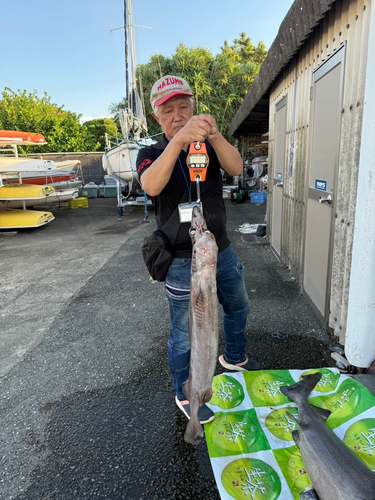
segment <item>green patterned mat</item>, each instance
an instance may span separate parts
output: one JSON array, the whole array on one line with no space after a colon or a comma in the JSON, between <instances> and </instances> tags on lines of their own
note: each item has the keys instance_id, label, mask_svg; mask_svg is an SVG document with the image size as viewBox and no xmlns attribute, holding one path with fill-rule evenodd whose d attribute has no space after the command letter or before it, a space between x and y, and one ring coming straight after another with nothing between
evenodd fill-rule
<instances>
[{"instance_id":1,"label":"green patterned mat","mask_svg":"<svg viewBox=\"0 0 375 500\"><path fill-rule=\"evenodd\" d=\"M220 494L222 499L283 500L299 500L300 494L312 484L305 470L300 453L292 438L292 431L297 429L297 425L292 417L298 414L296 405L280 392L280 386L296 384L302 375L318 371L322 373L322 378L308 398L316 406L332 411L326 423L370 469L375 470L375 398L362 384L333 368L324 368L315 370L284 370L232 373L226 373L215 377L213 381L214 393L209 405L215 413L216 417L214 421L205 425L206 440L213 470Z\"/></svg>"}]
</instances>

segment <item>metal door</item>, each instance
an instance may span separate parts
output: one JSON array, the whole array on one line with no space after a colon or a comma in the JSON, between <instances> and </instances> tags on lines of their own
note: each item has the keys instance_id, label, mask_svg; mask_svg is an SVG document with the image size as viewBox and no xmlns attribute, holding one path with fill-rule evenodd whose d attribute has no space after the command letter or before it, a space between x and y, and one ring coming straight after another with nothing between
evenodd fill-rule
<instances>
[{"instance_id":1,"label":"metal door","mask_svg":"<svg viewBox=\"0 0 375 500\"><path fill-rule=\"evenodd\" d=\"M305 234L304 248L303 281L302 289L303 293L324 324L328 323L333 237L333 221L336 203L336 190L340 140L342 97L344 69L345 45L314 72L313 77L311 112L310 146Z\"/></svg>"},{"instance_id":2,"label":"metal door","mask_svg":"<svg viewBox=\"0 0 375 500\"><path fill-rule=\"evenodd\" d=\"M271 245L279 257L281 255L282 235L283 213L283 183L285 166L286 142L286 128L287 106L287 95L280 102L276 104L275 123L275 135L274 160L272 186L272 220Z\"/></svg>"}]
</instances>

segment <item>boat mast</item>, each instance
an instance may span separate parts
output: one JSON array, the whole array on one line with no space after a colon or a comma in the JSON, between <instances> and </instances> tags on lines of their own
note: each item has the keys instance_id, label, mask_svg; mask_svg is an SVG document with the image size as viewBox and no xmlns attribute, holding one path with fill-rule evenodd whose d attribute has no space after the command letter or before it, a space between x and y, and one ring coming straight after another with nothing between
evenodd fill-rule
<instances>
[{"instance_id":1,"label":"boat mast","mask_svg":"<svg viewBox=\"0 0 375 500\"><path fill-rule=\"evenodd\" d=\"M128 18L127 20L128 15L128 11L127 0L124 0L124 24L125 46L125 73L126 91L127 109L129 113L130 107L130 101L129 96L130 92L129 89L129 78L128 57Z\"/></svg>"},{"instance_id":2,"label":"boat mast","mask_svg":"<svg viewBox=\"0 0 375 500\"><path fill-rule=\"evenodd\" d=\"M129 2L129 26L130 48L131 61L132 69L132 81L133 89L137 90L136 79L136 75L135 60L134 49L133 28L133 21L132 16L133 18L132 5L131 0Z\"/></svg>"}]
</instances>

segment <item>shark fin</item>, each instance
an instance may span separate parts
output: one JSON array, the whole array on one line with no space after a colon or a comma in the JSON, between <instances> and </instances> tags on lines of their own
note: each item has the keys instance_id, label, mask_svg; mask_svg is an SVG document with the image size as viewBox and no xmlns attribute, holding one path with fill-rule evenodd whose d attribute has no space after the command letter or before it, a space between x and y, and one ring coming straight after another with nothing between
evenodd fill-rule
<instances>
[{"instance_id":1,"label":"shark fin","mask_svg":"<svg viewBox=\"0 0 375 500\"><path fill-rule=\"evenodd\" d=\"M330 410L315 406L315 405L310 404L310 405L317 414L326 421L330 416L332 412Z\"/></svg>"}]
</instances>

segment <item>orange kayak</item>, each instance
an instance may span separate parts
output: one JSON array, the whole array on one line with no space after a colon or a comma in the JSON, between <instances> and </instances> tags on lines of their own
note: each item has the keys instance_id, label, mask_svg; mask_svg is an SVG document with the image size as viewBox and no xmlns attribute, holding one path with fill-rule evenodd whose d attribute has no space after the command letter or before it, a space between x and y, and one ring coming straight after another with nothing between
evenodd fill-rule
<instances>
[{"instance_id":1,"label":"orange kayak","mask_svg":"<svg viewBox=\"0 0 375 500\"><path fill-rule=\"evenodd\" d=\"M0 146L3 145L43 145L47 143L43 135L34 133L16 131L0 130Z\"/></svg>"}]
</instances>

